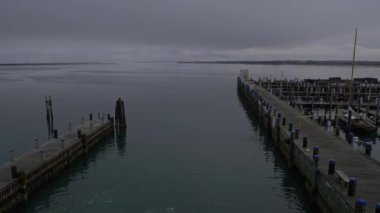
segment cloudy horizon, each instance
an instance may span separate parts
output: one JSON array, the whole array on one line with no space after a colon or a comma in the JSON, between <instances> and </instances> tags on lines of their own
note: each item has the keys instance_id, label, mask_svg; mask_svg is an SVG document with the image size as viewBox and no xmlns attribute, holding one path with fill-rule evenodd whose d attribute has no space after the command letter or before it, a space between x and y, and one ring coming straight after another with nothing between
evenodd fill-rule
<instances>
[{"instance_id":1,"label":"cloudy horizon","mask_svg":"<svg viewBox=\"0 0 380 213\"><path fill-rule=\"evenodd\" d=\"M358 28L357 60L380 60L380 26L377 22L380 18L378 11L380 2L371 1L339 0L308 2L297 0L280 1L276 0L194 0L190 1L172 0L68 0L64 1L52 0L36 0L32 1L22 0L3 0L0 4L0 63L15 62L84 61L150 61L208 60L349 60L352 56L353 41L355 28Z\"/></svg>"}]
</instances>

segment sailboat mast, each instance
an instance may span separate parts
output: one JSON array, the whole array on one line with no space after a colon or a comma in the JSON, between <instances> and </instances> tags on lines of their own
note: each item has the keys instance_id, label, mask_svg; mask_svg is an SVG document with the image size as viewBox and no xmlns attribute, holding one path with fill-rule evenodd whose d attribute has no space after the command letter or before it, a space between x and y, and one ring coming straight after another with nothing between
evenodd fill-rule
<instances>
[{"instance_id":1,"label":"sailboat mast","mask_svg":"<svg viewBox=\"0 0 380 213\"><path fill-rule=\"evenodd\" d=\"M352 100L353 80L355 64L356 47L357 39L357 28L355 28L355 37L354 42L353 57L352 62L351 79L349 85L349 106L351 106L352 102Z\"/></svg>"}]
</instances>

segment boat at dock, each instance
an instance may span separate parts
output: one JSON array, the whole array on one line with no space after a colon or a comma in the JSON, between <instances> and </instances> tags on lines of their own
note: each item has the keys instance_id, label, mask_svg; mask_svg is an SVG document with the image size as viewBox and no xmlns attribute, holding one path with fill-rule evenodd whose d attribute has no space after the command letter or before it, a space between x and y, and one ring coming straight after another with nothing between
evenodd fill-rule
<instances>
[{"instance_id":1,"label":"boat at dock","mask_svg":"<svg viewBox=\"0 0 380 213\"><path fill-rule=\"evenodd\" d=\"M376 125L371 122L367 119L361 115L353 111L352 111L352 115L351 118L349 118L349 110L351 110L353 109L349 109L338 115L339 121L342 125L343 126L347 127L351 130L357 132L370 133L378 131ZM350 123L349 120L350 119Z\"/></svg>"},{"instance_id":2,"label":"boat at dock","mask_svg":"<svg viewBox=\"0 0 380 213\"><path fill-rule=\"evenodd\" d=\"M368 118L367 120L367 114L363 115L358 112L357 112L351 107L353 104L353 87L354 73L355 61L355 57L357 38L357 29L355 29L355 37L354 44L353 57L351 75L351 79L349 85L349 94L348 107L342 114L338 115L340 122L343 122L348 129L349 131L364 132L369 133L377 131L377 127L375 123L374 125ZM360 107L357 108L360 109ZM371 92L370 90L369 93Z\"/></svg>"}]
</instances>

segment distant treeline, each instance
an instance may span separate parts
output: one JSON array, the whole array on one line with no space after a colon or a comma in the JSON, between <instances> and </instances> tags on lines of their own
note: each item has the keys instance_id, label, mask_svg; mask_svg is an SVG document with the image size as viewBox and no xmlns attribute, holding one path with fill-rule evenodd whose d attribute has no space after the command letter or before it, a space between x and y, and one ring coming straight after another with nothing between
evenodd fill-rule
<instances>
[{"instance_id":1,"label":"distant treeline","mask_svg":"<svg viewBox=\"0 0 380 213\"><path fill-rule=\"evenodd\" d=\"M176 63L188 63L209 64L241 64L260 65L325 65L350 66L352 65L352 61L346 60L327 60L323 61L311 60L272 60L268 61L180 61ZM366 66L380 66L380 61L355 61L355 65Z\"/></svg>"},{"instance_id":2,"label":"distant treeline","mask_svg":"<svg viewBox=\"0 0 380 213\"><path fill-rule=\"evenodd\" d=\"M111 63L93 62L53 62L49 63L0 63L0 66L31 66L40 65L44 66L49 65L82 65L99 64L111 64Z\"/></svg>"}]
</instances>

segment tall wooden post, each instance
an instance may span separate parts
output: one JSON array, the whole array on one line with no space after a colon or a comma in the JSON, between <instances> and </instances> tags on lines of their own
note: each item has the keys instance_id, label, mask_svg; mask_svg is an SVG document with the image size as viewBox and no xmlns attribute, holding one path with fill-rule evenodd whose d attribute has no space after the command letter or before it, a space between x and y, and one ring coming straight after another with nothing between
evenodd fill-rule
<instances>
[{"instance_id":1,"label":"tall wooden post","mask_svg":"<svg viewBox=\"0 0 380 213\"><path fill-rule=\"evenodd\" d=\"M52 137L54 133L54 129L53 116L52 103L51 96L45 96L45 97L46 115L48 131L48 137L50 138Z\"/></svg>"},{"instance_id":2,"label":"tall wooden post","mask_svg":"<svg viewBox=\"0 0 380 213\"><path fill-rule=\"evenodd\" d=\"M125 112L124 101L120 98L116 101L115 114L115 125L116 129L122 129L127 127L126 120Z\"/></svg>"}]
</instances>

